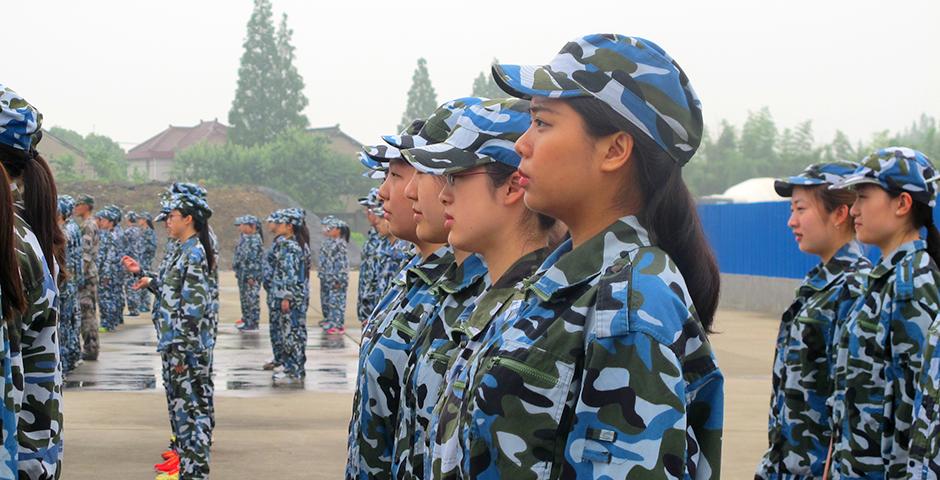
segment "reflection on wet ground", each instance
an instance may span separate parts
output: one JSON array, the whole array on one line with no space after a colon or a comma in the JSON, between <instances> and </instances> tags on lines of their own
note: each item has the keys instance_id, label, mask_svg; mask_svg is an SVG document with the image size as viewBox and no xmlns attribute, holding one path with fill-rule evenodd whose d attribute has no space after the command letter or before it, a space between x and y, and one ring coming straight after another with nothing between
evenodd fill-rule
<instances>
[{"instance_id":1,"label":"reflection on wet ground","mask_svg":"<svg viewBox=\"0 0 940 480\"><path fill-rule=\"evenodd\" d=\"M254 396L294 390L350 392L354 389L358 346L352 336L327 335L314 325L308 328L306 375L304 385L273 386L271 371L262 370L262 365L271 358L271 353L268 327L265 323L258 332L241 333L231 324L224 324L219 327L217 344L214 351L214 380L217 394L226 395ZM155 333L151 325L136 321L110 333L101 334L101 352L98 362L85 362L69 375L65 383L67 389L107 391L141 391L162 389L159 355L156 351Z\"/></svg>"}]
</instances>

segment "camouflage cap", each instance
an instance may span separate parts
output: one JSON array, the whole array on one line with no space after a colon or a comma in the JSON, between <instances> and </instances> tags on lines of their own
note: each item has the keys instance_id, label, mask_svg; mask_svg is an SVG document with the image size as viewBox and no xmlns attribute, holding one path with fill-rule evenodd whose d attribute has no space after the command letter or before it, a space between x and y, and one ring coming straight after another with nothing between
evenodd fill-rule
<instances>
[{"instance_id":1,"label":"camouflage cap","mask_svg":"<svg viewBox=\"0 0 940 480\"><path fill-rule=\"evenodd\" d=\"M260 226L260 222L258 218L253 215L244 215L236 218L234 222L234 226L243 225L251 225Z\"/></svg>"},{"instance_id":2,"label":"camouflage cap","mask_svg":"<svg viewBox=\"0 0 940 480\"><path fill-rule=\"evenodd\" d=\"M339 224L340 220L333 215L328 215L323 217L320 222L325 232L334 228L339 228Z\"/></svg>"},{"instance_id":3,"label":"camouflage cap","mask_svg":"<svg viewBox=\"0 0 940 480\"><path fill-rule=\"evenodd\" d=\"M573 40L564 46L550 64L542 66L493 65L493 76L500 88L514 96L529 99L535 96L555 98L594 97L611 107L619 115L652 140L680 165L686 165L700 145L703 129L701 104L686 75L676 62L659 46L645 39L614 34L591 34Z\"/></svg>"},{"instance_id":4,"label":"camouflage cap","mask_svg":"<svg viewBox=\"0 0 940 480\"><path fill-rule=\"evenodd\" d=\"M139 217L137 213L134 211L128 211L126 215L128 221L136 223Z\"/></svg>"},{"instance_id":5,"label":"camouflage cap","mask_svg":"<svg viewBox=\"0 0 940 480\"><path fill-rule=\"evenodd\" d=\"M773 185L777 194L783 197L788 197L792 196L793 188L796 186L835 185L842 181L845 177L853 173L860 165L856 163L847 161L836 161L823 163L813 164L807 167L798 175L785 178L777 179Z\"/></svg>"},{"instance_id":6,"label":"camouflage cap","mask_svg":"<svg viewBox=\"0 0 940 480\"><path fill-rule=\"evenodd\" d=\"M373 187L366 196L358 198L358 204L371 208L379 206L383 203L382 202L378 195L378 188Z\"/></svg>"},{"instance_id":7,"label":"camouflage cap","mask_svg":"<svg viewBox=\"0 0 940 480\"><path fill-rule=\"evenodd\" d=\"M908 192L913 200L926 204L931 208L935 206L937 192L935 183L940 177L929 159L921 152L905 147L889 147L874 152L860 162L862 165L840 183L829 188L845 188L866 183L878 185L887 191L897 193Z\"/></svg>"},{"instance_id":8,"label":"camouflage cap","mask_svg":"<svg viewBox=\"0 0 940 480\"><path fill-rule=\"evenodd\" d=\"M123 213L120 207L113 204L109 204L102 209L108 212L109 216L107 218L115 222L120 222L123 217Z\"/></svg>"},{"instance_id":9,"label":"camouflage cap","mask_svg":"<svg viewBox=\"0 0 940 480\"><path fill-rule=\"evenodd\" d=\"M160 212L155 216L154 221L161 222L165 221L167 216L171 211L169 207L170 204L168 199L166 198L160 201L161 207Z\"/></svg>"},{"instance_id":10,"label":"camouflage cap","mask_svg":"<svg viewBox=\"0 0 940 480\"><path fill-rule=\"evenodd\" d=\"M512 99L490 100L466 108L456 122L456 126L447 139L440 143L404 150L404 156L418 171L436 175L450 174L490 163L501 163L518 169L521 158L514 148L515 141L525 133L531 122L528 100Z\"/></svg>"},{"instance_id":11,"label":"camouflage cap","mask_svg":"<svg viewBox=\"0 0 940 480\"><path fill-rule=\"evenodd\" d=\"M273 212L265 219L266 223L282 223L278 221L280 214L280 210Z\"/></svg>"},{"instance_id":12,"label":"camouflage cap","mask_svg":"<svg viewBox=\"0 0 940 480\"><path fill-rule=\"evenodd\" d=\"M181 214L194 216L192 217L205 221L211 217L213 212L204 198L198 195L191 193L175 193L169 200L168 206L170 210L179 210Z\"/></svg>"},{"instance_id":13,"label":"camouflage cap","mask_svg":"<svg viewBox=\"0 0 940 480\"><path fill-rule=\"evenodd\" d=\"M76 202L76 205L87 205L94 208L95 201L94 197L89 195L85 194L79 196Z\"/></svg>"},{"instance_id":14,"label":"camouflage cap","mask_svg":"<svg viewBox=\"0 0 940 480\"><path fill-rule=\"evenodd\" d=\"M153 215L148 212L139 212L138 214L140 218L144 219L148 221L153 221Z\"/></svg>"},{"instance_id":15,"label":"camouflage cap","mask_svg":"<svg viewBox=\"0 0 940 480\"><path fill-rule=\"evenodd\" d=\"M387 169L387 163L394 159L401 159L401 154L400 149L394 146L388 145L376 145L372 146L366 146L362 148L366 156L374 162L380 164L382 169ZM419 133L424 124L424 120L414 120L399 136L415 135ZM370 168L369 165L363 164Z\"/></svg>"},{"instance_id":16,"label":"camouflage cap","mask_svg":"<svg viewBox=\"0 0 940 480\"><path fill-rule=\"evenodd\" d=\"M34 137L41 131L42 114L16 92L0 83L0 144L5 144L15 149L29 152L39 140Z\"/></svg>"},{"instance_id":17,"label":"camouflage cap","mask_svg":"<svg viewBox=\"0 0 940 480\"><path fill-rule=\"evenodd\" d=\"M418 132L414 134L391 135L382 137L387 143L401 150L419 147L442 142L448 137L457 124L458 120L466 109L473 105L479 105L487 99L476 97L465 97L447 102L439 106L425 122Z\"/></svg>"},{"instance_id":18,"label":"camouflage cap","mask_svg":"<svg viewBox=\"0 0 940 480\"><path fill-rule=\"evenodd\" d=\"M66 195L59 195L57 204L58 212L65 218L71 216L74 210L75 204L73 197Z\"/></svg>"},{"instance_id":19,"label":"camouflage cap","mask_svg":"<svg viewBox=\"0 0 940 480\"><path fill-rule=\"evenodd\" d=\"M196 184L183 182L176 182L169 187L168 192L171 194L188 194L205 199L207 195L206 189Z\"/></svg>"},{"instance_id":20,"label":"camouflage cap","mask_svg":"<svg viewBox=\"0 0 940 480\"><path fill-rule=\"evenodd\" d=\"M286 222L296 226L303 226L306 221L306 210L299 208L288 208L284 210L284 214Z\"/></svg>"}]
</instances>

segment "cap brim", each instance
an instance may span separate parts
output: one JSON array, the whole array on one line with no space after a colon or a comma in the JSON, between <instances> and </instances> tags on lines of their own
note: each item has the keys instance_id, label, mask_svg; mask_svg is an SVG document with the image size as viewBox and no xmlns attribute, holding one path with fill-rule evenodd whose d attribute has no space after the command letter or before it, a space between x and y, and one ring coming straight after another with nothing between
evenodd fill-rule
<instances>
[{"instance_id":1,"label":"cap brim","mask_svg":"<svg viewBox=\"0 0 940 480\"><path fill-rule=\"evenodd\" d=\"M400 150L421 147L427 145L428 140L418 135L411 135L405 134L403 135L387 135L382 137L383 140L390 145Z\"/></svg>"},{"instance_id":2,"label":"cap brim","mask_svg":"<svg viewBox=\"0 0 940 480\"><path fill-rule=\"evenodd\" d=\"M794 176L783 179L779 179L775 180L774 186L776 193L782 197L791 197L794 187L809 187L821 185L829 182L822 181L822 180L798 176Z\"/></svg>"},{"instance_id":3,"label":"cap brim","mask_svg":"<svg viewBox=\"0 0 940 480\"><path fill-rule=\"evenodd\" d=\"M404 159L421 173L436 175L442 175L460 172L490 163L496 163L491 157L464 150L445 143L439 143L418 148L410 149L403 151Z\"/></svg>"},{"instance_id":4,"label":"cap brim","mask_svg":"<svg viewBox=\"0 0 940 480\"><path fill-rule=\"evenodd\" d=\"M791 197L792 195L794 185L784 180L775 180L774 184L774 188L777 194L782 197Z\"/></svg>"},{"instance_id":5,"label":"cap brim","mask_svg":"<svg viewBox=\"0 0 940 480\"><path fill-rule=\"evenodd\" d=\"M366 156L370 159L378 163L387 164L392 160L399 159L402 157L400 149L389 145L378 145L374 146L366 147L363 150Z\"/></svg>"},{"instance_id":6,"label":"cap brim","mask_svg":"<svg viewBox=\"0 0 940 480\"><path fill-rule=\"evenodd\" d=\"M161 212L154 217L154 221L159 222L165 221L167 217L167 214Z\"/></svg>"},{"instance_id":7,"label":"cap brim","mask_svg":"<svg viewBox=\"0 0 940 480\"><path fill-rule=\"evenodd\" d=\"M548 66L496 64L492 68L492 75L497 85L508 94L514 97L530 100L534 97L538 96L556 98L564 98L590 96L590 93L585 91L565 74L552 71Z\"/></svg>"}]
</instances>

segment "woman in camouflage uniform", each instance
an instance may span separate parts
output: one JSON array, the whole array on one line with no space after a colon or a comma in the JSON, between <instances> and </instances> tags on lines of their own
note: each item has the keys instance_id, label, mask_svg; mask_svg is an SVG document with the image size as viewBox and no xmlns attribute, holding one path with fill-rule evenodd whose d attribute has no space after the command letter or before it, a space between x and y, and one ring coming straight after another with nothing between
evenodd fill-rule
<instances>
[{"instance_id":1,"label":"woman in camouflage uniform","mask_svg":"<svg viewBox=\"0 0 940 480\"><path fill-rule=\"evenodd\" d=\"M17 420L17 458L5 464L6 468L13 466L18 470L16 478L30 480L58 478L61 474L62 448L62 374L60 368L56 302L58 295L56 280L63 262L65 238L56 224L57 200L53 174L35 147L41 138L41 116L36 109L11 89L0 84L0 162L10 176L10 187L15 207L13 225L18 268L26 306L24 311L13 313L6 323L9 328L12 379L12 402L6 395L4 405L14 404ZM7 451L12 447L7 436L4 444Z\"/></svg>"},{"instance_id":2,"label":"woman in camouflage uniform","mask_svg":"<svg viewBox=\"0 0 940 480\"><path fill-rule=\"evenodd\" d=\"M838 335L847 320L853 305L863 292L865 279L871 268L871 263L863 254L862 246L855 241L853 221L849 212L856 195L851 190L835 190L828 188L854 172L858 165L851 162L833 162L809 166L799 175L775 181L775 189L780 196L791 198L791 213L788 223L802 252L819 256L822 262L808 272L792 304L783 315L779 330L774 358L769 421L769 447L758 467L755 477L759 479L810 479L823 477L832 433L829 399L833 392L834 367Z\"/></svg>"},{"instance_id":3,"label":"woman in camouflage uniform","mask_svg":"<svg viewBox=\"0 0 940 480\"><path fill-rule=\"evenodd\" d=\"M215 342L213 302L210 277L216 261L209 232L208 221L212 212L205 200L195 194L177 193L170 197L168 207L170 212L166 218L168 234L179 242L163 276L159 281L158 304L155 310L154 320L158 330L158 349L169 365L168 397L175 421L171 426L175 431L178 454L178 468L169 470L167 477L177 472L180 480L209 478L209 452L212 434L211 406L212 402L211 375L212 350ZM140 264L125 256L122 262L130 273L141 273ZM155 281L153 277L143 277L134 287L143 288Z\"/></svg>"},{"instance_id":4,"label":"woman in camouflage uniform","mask_svg":"<svg viewBox=\"0 0 940 480\"><path fill-rule=\"evenodd\" d=\"M274 372L273 377L275 384L297 384L302 383L305 373L306 324L304 315L306 294L304 285L308 275L303 238L296 233L304 223L304 219L293 209L284 209L276 212L271 216L277 237L272 247L271 270L268 291L269 316L273 329L277 328L281 344L279 352L275 349L275 359L279 353L282 357L281 363L273 368Z\"/></svg>"},{"instance_id":5,"label":"woman in camouflage uniform","mask_svg":"<svg viewBox=\"0 0 940 480\"><path fill-rule=\"evenodd\" d=\"M151 214L147 212L140 212L138 215L138 221L137 226L141 233L140 261L143 269L150 270L153 268L153 261L156 255L157 245L157 236L155 231ZM145 313L150 312L152 305L151 293L149 289L142 289L138 291L140 301L139 309L140 313Z\"/></svg>"},{"instance_id":6,"label":"woman in camouflage uniform","mask_svg":"<svg viewBox=\"0 0 940 480\"><path fill-rule=\"evenodd\" d=\"M879 247L883 255L869 273L864 296L855 305L840 336L836 364L833 414L834 434L830 478L937 478L924 473L926 464L938 462L936 457L926 457L929 442L935 445L937 437L920 437L914 425L922 380L931 367L925 361L925 351L935 348L936 337L929 337L929 329L940 317L940 271L937 263L940 258L940 235L934 225L933 210L936 200L937 171L926 156L909 148L893 147L880 150L863 159L860 167L836 187L854 187L858 197L851 210L859 241ZM921 237L921 229L926 230L926 238Z\"/></svg>"},{"instance_id":7,"label":"woman in camouflage uniform","mask_svg":"<svg viewBox=\"0 0 940 480\"><path fill-rule=\"evenodd\" d=\"M349 264L347 251L349 230L346 223L329 215L322 220L324 237L321 243L317 272L320 284L321 308L324 319L322 326L327 334L334 335L345 333L344 323Z\"/></svg>"},{"instance_id":8,"label":"woman in camouflage uniform","mask_svg":"<svg viewBox=\"0 0 940 480\"><path fill-rule=\"evenodd\" d=\"M263 251L263 237L258 219L252 215L246 215L236 219L235 223L241 234L233 256L233 269L236 275L238 286L242 318L236 322L236 327L241 331L257 331L260 315L260 299L259 295L261 286Z\"/></svg>"},{"instance_id":9,"label":"woman in camouflage uniform","mask_svg":"<svg viewBox=\"0 0 940 480\"><path fill-rule=\"evenodd\" d=\"M698 219L693 200L680 173L700 143L703 128L699 101L680 67L656 44L639 38L605 34L584 36L569 42L548 66L493 65L495 80L510 95L531 100L532 124L514 146L521 157L519 183L528 207L566 223L571 234L531 277L518 284L520 298L491 320L475 350L447 376L454 392L445 398L434 443L444 447L433 454L433 476L469 478L719 478L723 405L723 379L705 333L710 329L718 302L719 271Z\"/></svg>"},{"instance_id":10,"label":"woman in camouflage uniform","mask_svg":"<svg viewBox=\"0 0 940 480\"><path fill-rule=\"evenodd\" d=\"M78 302L78 295L79 283L83 277L82 262L82 235L79 227L71 218L75 203L71 196L63 195L58 197L58 222L67 240L65 254L65 270L68 277L60 287L58 328L60 347L60 360L62 364L63 374L68 374L74 369L81 355L80 329L81 320Z\"/></svg>"}]
</instances>

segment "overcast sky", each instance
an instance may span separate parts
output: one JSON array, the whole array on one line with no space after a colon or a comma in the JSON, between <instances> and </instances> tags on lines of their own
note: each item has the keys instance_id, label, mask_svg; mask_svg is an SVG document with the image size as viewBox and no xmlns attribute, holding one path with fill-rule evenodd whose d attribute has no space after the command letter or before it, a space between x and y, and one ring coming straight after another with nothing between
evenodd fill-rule
<instances>
[{"instance_id":1,"label":"overcast sky","mask_svg":"<svg viewBox=\"0 0 940 480\"><path fill-rule=\"evenodd\" d=\"M612 32L644 37L657 42L684 67L702 100L707 125L714 127L724 118L740 125L750 111L768 105L781 129L812 118L818 142L827 142L838 128L857 140L883 129L901 130L923 112L940 118L940 2L933 0L774 1L722 0L670 2L592 1L559 2L533 1L354 1L273 0L275 15L287 12L294 35L298 68L304 79L310 104L306 111L312 126L337 125L363 143L376 143L379 135L393 133L402 113L417 57L426 57L439 102L471 94L472 81L495 57L506 63L546 63L571 38L588 33ZM214 117L225 123L235 88L245 30L252 8L251 0L68 1L31 0L17 3L15 19L4 22L7 47L0 82L18 91L44 113L46 126L60 125L85 134L92 131L110 136L127 149L171 125L191 125Z\"/></svg>"}]
</instances>

